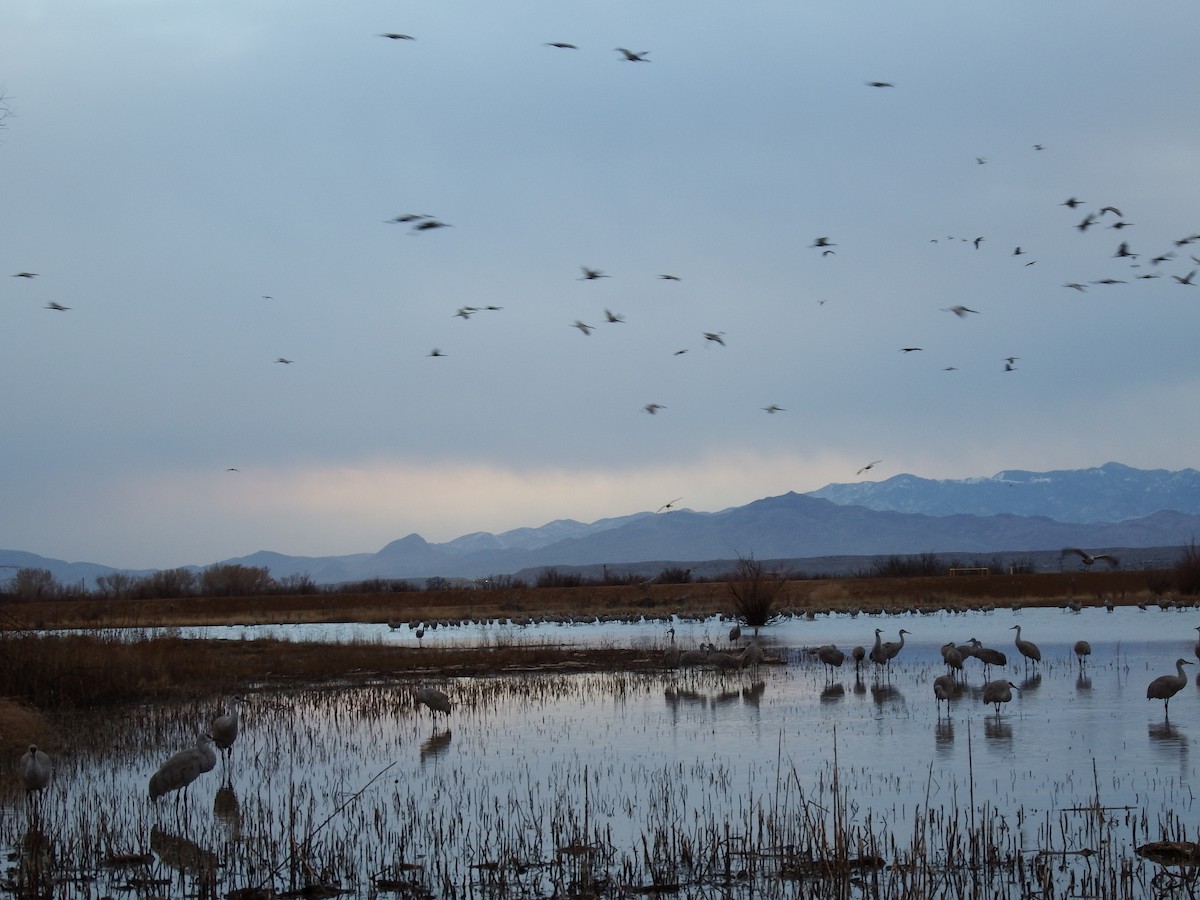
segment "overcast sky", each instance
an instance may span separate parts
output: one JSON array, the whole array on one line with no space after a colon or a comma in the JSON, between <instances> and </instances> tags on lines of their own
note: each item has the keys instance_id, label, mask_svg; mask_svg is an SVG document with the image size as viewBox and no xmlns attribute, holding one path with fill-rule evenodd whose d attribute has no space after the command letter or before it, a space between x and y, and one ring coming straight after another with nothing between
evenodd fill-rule
<instances>
[{"instance_id":1,"label":"overcast sky","mask_svg":"<svg viewBox=\"0 0 1200 900\"><path fill-rule=\"evenodd\" d=\"M572 518L585 521L675 505L709 512L794 490L905 472L944 479L1121 462L1144 469L1194 467L1200 432L1200 263L1200 227L1199 6L1192 0L1130 4L1090 0L789 2L349 0L8 0L0 6L0 81L10 114L0 131L0 547L132 568L204 564L262 549L317 555L371 552L413 531L433 541ZM404 214L449 225L417 231Z\"/></svg>"}]
</instances>

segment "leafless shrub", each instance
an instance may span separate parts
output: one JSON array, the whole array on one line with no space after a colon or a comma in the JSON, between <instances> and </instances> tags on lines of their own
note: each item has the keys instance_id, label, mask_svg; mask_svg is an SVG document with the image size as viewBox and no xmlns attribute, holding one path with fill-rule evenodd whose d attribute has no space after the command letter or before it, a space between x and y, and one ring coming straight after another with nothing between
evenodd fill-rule
<instances>
[{"instance_id":1,"label":"leafless shrub","mask_svg":"<svg viewBox=\"0 0 1200 900\"><path fill-rule=\"evenodd\" d=\"M750 626L755 627L767 624L773 618L775 602L786 583L777 572L770 571L752 556L739 557L734 576L728 582L727 587L732 597L735 616Z\"/></svg>"},{"instance_id":2,"label":"leafless shrub","mask_svg":"<svg viewBox=\"0 0 1200 900\"><path fill-rule=\"evenodd\" d=\"M1182 548L1182 555L1176 563L1174 572L1176 587L1181 594L1191 596L1200 593L1200 550L1194 538Z\"/></svg>"}]
</instances>

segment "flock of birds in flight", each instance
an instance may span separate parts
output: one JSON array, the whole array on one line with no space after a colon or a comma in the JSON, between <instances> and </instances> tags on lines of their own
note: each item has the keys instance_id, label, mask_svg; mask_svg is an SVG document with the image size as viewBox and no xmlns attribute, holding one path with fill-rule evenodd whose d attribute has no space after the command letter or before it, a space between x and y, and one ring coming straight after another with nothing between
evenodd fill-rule
<instances>
[{"instance_id":1,"label":"flock of birds in flight","mask_svg":"<svg viewBox=\"0 0 1200 900\"><path fill-rule=\"evenodd\" d=\"M1121 240L1111 256L1137 269L1143 269L1142 259L1150 268L1134 273L1133 280L1152 280L1168 275L1180 287L1198 286L1195 277L1200 269L1192 268L1184 274L1163 271L1188 246L1200 240L1200 234L1192 234L1174 240L1173 246L1152 254L1135 251L1130 240ZM1106 204L1087 211L1074 228L1081 233L1107 228L1123 233L1134 225L1115 204ZM451 224L429 213L406 212L385 220L388 225L406 225L413 236L451 228ZM1064 286L1078 292L1086 292L1090 286L1114 286L1128 283L1124 278L1104 277L1087 280L1069 281ZM822 257L834 258L841 248L831 235L822 235L814 238L808 246ZM496 305L479 306L463 305L452 316L467 321L480 314L501 311L503 307ZM650 63L650 51L614 47L619 62ZM960 302L940 308L964 321L985 314ZM699 334L704 346L726 347L726 332L712 329ZM593 282L612 277L603 269L582 265L579 281ZM600 330L597 324L578 318L567 324L586 338ZM602 325L623 325L628 322L625 313L604 307ZM417 41L413 34L395 31L378 32L378 37L400 43ZM640 407L647 415L655 416L671 407L655 398ZM543 46L564 51L579 51L579 46L569 40L546 41ZM1014 354L1002 357L1001 372L1017 372L1020 357ZM1072 211L1086 207L1086 201L1072 195L1058 205ZM1012 250L1012 257L1025 257L1024 266L1034 266L1038 259L1029 259L1031 250L1019 245ZM895 81L868 80L863 83L871 89L895 90ZM758 408L771 416L786 412L786 406L771 402ZM968 242L977 251L983 249L987 239L985 234L956 240ZM912 344L898 348L903 355L922 354L926 347ZM55 300L46 303L45 308L57 312L68 312L73 308ZM443 360L451 355L440 346L435 346L425 356ZM662 282L679 283L684 279L678 274L662 273L657 276ZM12 276L27 281L38 277L38 272L20 271ZM288 367L297 362L293 357L277 356L274 363ZM881 461L877 460L857 470L860 476ZM686 354L690 348L682 347L672 351L675 356ZM976 156L977 165L987 165L988 156ZM1190 255L1191 262L1200 268L1200 256ZM944 365L943 371L958 371L958 365ZM1034 151L1045 151L1045 144L1032 144ZM827 299L819 299L817 304L824 305ZM274 299L269 295L262 295L265 300Z\"/></svg>"}]
</instances>

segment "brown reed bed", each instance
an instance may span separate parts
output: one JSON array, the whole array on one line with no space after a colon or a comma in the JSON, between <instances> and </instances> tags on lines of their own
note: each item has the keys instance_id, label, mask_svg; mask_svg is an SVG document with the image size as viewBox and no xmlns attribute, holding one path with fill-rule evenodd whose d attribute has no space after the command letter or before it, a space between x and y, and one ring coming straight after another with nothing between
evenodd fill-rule
<instances>
[{"instance_id":1,"label":"brown reed bed","mask_svg":"<svg viewBox=\"0 0 1200 900\"><path fill-rule=\"evenodd\" d=\"M81 599L7 604L0 613L0 630L86 629L352 622L420 621L536 617L549 614L608 616L626 618L733 613L735 600L726 582L703 582L684 584L632 584L544 588L468 589L351 594L258 595L245 597L196 597L156 600ZM1122 606L1153 599L1152 572L1120 571L955 577L799 579L785 582L775 607L799 612L848 611L860 608L899 610L916 607L968 610L1018 602L1028 607L1061 605L1071 600L1099 606L1104 598Z\"/></svg>"}]
</instances>

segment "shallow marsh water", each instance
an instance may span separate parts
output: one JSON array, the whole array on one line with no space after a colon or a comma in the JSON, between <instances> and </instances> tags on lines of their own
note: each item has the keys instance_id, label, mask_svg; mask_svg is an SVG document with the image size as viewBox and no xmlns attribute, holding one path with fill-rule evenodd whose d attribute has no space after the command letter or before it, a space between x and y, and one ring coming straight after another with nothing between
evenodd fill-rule
<instances>
[{"instance_id":1,"label":"shallow marsh water","mask_svg":"<svg viewBox=\"0 0 1200 900\"><path fill-rule=\"evenodd\" d=\"M1193 654L1199 614L1127 607L1106 614L1102 609L887 616L836 615L787 620L762 630L762 644L783 663L730 674L696 671L631 674L528 675L437 681L456 705L447 722L414 705L412 682L250 693L233 753L186 791L151 804L146 779L170 753L189 745L218 712L222 701L82 715L65 736L51 787L30 806L9 776L0 837L13 850L7 881L45 887L55 896L101 897L125 887L154 895L223 896L233 889L268 883L280 891L323 881L358 896L494 896L613 895L655 885L689 895L960 896L965 883L987 896L1016 896L1052 878L1061 896L1157 896L1172 889L1157 866L1133 856L1135 845L1164 838L1200 839L1200 806L1194 794L1199 687L1194 677L1172 702L1169 724L1161 702L1145 700L1146 684ZM649 656L665 651L667 623L520 626L486 625L430 629L422 640L487 643L495 640L644 646ZM932 679L945 671L937 647L975 637L1010 656L1003 676L1022 688L998 715L980 702L984 676L977 661L968 660L963 694L939 715L932 695ZM887 673L855 672L848 651L855 643L870 648L877 627L892 641L901 627L913 633ZM816 880L798 861L834 857L881 856L892 868L850 879ZM673 622L677 647L727 643L728 622ZM416 641L411 629L348 625L324 628L323 639ZM1013 643L1015 623L1041 647L1043 663L1027 673ZM830 641L848 652L846 665L832 674L808 651ZM905 868L918 856L937 866L936 883ZM1082 672L1070 648L1081 637L1094 651ZM117 854L147 854L129 866L104 867Z\"/></svg>"}]
</instances>

